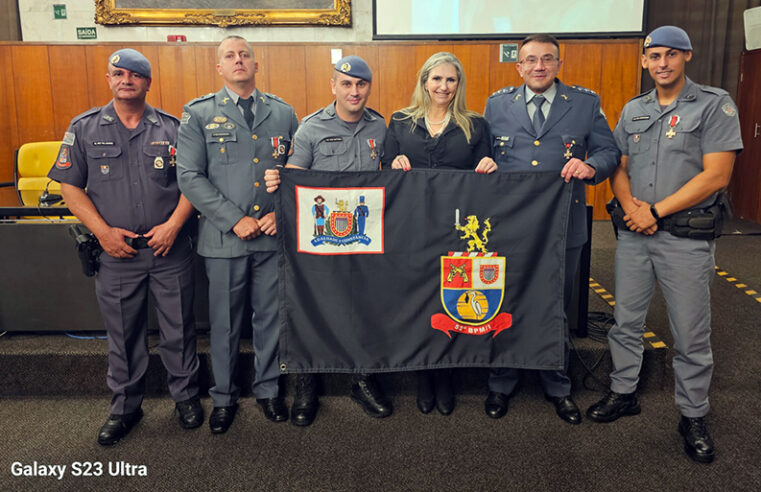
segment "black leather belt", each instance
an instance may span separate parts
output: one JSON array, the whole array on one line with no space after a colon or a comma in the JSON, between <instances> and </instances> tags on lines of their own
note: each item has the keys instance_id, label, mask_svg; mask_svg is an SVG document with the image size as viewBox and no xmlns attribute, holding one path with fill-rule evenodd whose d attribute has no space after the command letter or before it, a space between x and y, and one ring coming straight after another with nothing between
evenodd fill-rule
<instances>
[{"instance_id":1,"label":"black leather belt","mask_svg":"<svg viewBox=\"0 0 761 492\"><path fill-rule=\"evenodd\" d=\"M126 237L125 240L126 244L134 249L142 249L151 248L148 244L149 238L148 238L141 235L135 238Z\"/></svg>"}]
</instances>

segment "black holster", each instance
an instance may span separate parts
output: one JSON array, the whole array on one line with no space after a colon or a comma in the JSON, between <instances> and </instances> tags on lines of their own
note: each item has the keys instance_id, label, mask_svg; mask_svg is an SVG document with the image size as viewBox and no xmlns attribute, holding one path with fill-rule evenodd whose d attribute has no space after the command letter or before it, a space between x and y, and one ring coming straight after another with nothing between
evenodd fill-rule
<instances>
[{"instance_id":1,"label":"black holster","mask_svg":"<svg viewBox=\"0 0 761 492\"><path fill-rule=\"evenodd\" d=\"M99 268L100 263L99 258L103 250L96 237L81 224L73 224L68 229L70 234L74 240L77 251L82 267L83 272L87 277L91 277L95 275Z\"/></svg>"},{"instance_id":2,"label":"black holster","mask_svg":"<svg viewBox=\"0 0 761 492\"><path fill-rule=\"evenodd\" d=\"M627 231L628 229L624 220L624 216L625 214L617 199L614 196L606 205L606 209L610 216L616 237L618 237L618 229L622 230Z\"/></svg>"}]
</instances>

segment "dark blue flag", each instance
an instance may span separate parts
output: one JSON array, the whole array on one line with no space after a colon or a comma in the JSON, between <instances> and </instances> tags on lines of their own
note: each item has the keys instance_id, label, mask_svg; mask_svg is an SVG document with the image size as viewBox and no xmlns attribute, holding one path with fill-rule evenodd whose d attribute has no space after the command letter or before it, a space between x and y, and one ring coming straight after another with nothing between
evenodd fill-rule
<instances>
[{"instance_id":1,"label":"dark blue flag","mask_svg":"<svg viewBox=\"0 0 761 492\"><path fill-rule=\"evenodd\" d=\"M280 360L283 372L377 372L452 367L511 367L535 369L562 369L564 365L563 269L571 189L556 173L497 173L485 175L470 171L428 170L365 172L332 172L283 169L276 204L279 244L281 329Z\"/></svg>"}]
</instances>

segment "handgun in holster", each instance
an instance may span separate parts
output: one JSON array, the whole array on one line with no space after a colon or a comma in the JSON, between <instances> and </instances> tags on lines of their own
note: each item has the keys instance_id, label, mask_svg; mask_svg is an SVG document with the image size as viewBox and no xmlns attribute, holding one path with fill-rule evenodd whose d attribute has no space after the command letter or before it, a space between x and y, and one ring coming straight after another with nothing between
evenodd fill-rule
<instances>
[{"instance_id":1,"label":"handgun in holster","mask_svg":"<svg viewBox=\"0 0 761 492\"><path fill-rule=\"evenodd\" d=\"M100 263L99 258L103 250L100 244L94 235L90 232L81 224L75 224L68 227L70 236L75 240L75 244L82 267L83 272L87 277L91 277L95 275L99 268Z\"/></svg>"}]
</instances>

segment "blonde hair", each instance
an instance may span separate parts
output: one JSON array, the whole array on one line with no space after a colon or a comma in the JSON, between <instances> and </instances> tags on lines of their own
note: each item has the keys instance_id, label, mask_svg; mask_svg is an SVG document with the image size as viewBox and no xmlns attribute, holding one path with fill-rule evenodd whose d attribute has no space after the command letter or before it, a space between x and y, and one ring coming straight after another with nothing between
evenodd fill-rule
<instances>
[{"instance_id":1,"label":"blonde hair","mask_svg":"<svg viewBox=\"0 0 761 492\"><path fill-rule=\"evenodd\" d=\"M456 125L461 128L468 142L470 142L473 126L472 119L481 115L467 109L465 92L466 86L465 74L462 64L456 56L448 52L438 52L427 59L418 72L416 85L409 106L399 111L405 115L401 119L411 119L411 132L420 119L424 119L431 104L430 97L424 86L431 72L435 67L447 63L453 65L457 73L458 85L454 97L450 103L448 110Z\"/></svg>"}]
</instances>

